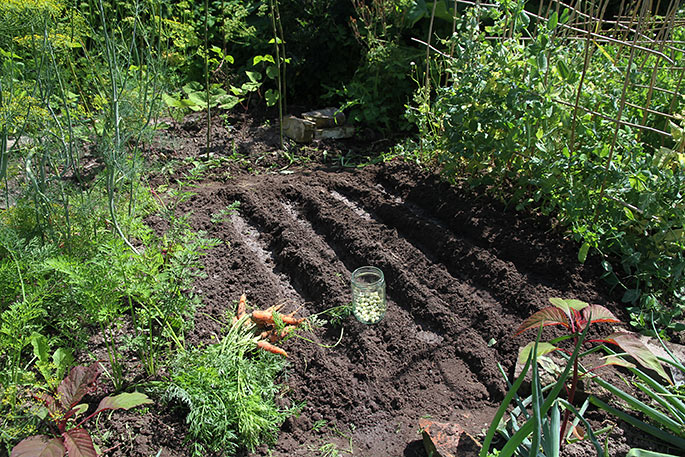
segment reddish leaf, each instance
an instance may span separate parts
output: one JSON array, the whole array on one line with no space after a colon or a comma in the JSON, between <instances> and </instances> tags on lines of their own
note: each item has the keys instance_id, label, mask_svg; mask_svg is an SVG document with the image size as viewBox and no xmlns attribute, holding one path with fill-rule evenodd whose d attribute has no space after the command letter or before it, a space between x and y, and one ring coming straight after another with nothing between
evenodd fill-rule
<instances>
[{"instance_id":1,"label":"reddish leaf","mask_svg":"<svg viewBox=\"0 0 685 457\"><path fill-rule=\"evenodd\" d=\"M35 398L44 403L47 409L51 414L56 415L58 410L55 399L50 395L42 392L38 392L40 393L35 394Z\"/></svg>"},{"instance_id":2,"label":"reddish leaf","mask_svg":"<svg viewBox=\"0 0 685 457\"><path fill-rule=\"evenodd\" d=\"M66 451L62 443L60 438L53 438L43 435L37 435L25 439L19 443L12 449L10 457L63 457Z\"/></svg>"},{"instance_id":3,"label":"reddish leaf","mask_svg":"<svg viewBox=\"0 0 685 457\"><path fill-rule=\"evenodd\" d=\"M65 432L62 436L64 437L64 443L68 452L68 457L97 457L97 452L96 452L91 438L88 432L84 428L78 427Z\"/></svg>"},{"instance_id":4,"label":"reddish leaf","mask_svg":"<svg viewBox=\"0 0 685 457\"><path fill-rule=\"evenodd\" d=\"M620 323L621 321L614 316L608 309L603 306L599 305L590 305L582 310L582 314L583 318L582 324L586 324L591 317L591 323Z\"/></svg>"},{"instance_id":5,"label":"reddish leaf","mask_svg":"<svg viewBox=\"0 0 685 457\"><path fill-rule=\"evenodd\" d=\"M636 360L642 366L655 371L670 384L672 383L656 356L634 334L626 332L616 332L605 338L604 341L617 345L625 352Z\"/></svg>"},{"instance_id":6,"label":"reddish leaf","mask_svg":"<svg viewBox=\"0 0 685 457\"><path fill-rule=\"evenodd\" d=\"M132 393L122 393L115 396L109 396L102 399L96 411L100 412L101 411L110 409L112 410L119 409L123 409L127 410L131 408L145 404L149 404L154 403L145 394L137 392Z\"/></svg>"},{"instance_id":7,"label":"reddish leaf","mask_svg":"<svg viewBox=\"0 0 685 457\"><path fill-rule=\"evenodd\" d=\"M556 307L547 307L533 314L522 323L516 331L516 335L517 335L528 329L537 328L540 326L558 325L562 325L569 328L569 319L565 312Z\"/></svg>"},{"instance_id":8,"label":"reddish leaf","mask_svg":"<svg viewBox=\"0 0 685 457\"><path fill-rule=\"evenodd\" d=\"M65 410L69 410L81 400L88 391L90 387L95 381L100 373L99 365L95 363L88 367L84 366L77 366L73 368L69 374L60 384L58 388L58 396L60 403Z\"/></svg>"}]
</instances>

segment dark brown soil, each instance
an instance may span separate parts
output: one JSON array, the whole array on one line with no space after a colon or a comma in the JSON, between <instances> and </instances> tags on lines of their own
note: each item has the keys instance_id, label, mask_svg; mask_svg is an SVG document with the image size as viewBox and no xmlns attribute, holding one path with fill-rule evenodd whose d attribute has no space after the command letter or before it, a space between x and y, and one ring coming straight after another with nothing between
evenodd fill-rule
<instances>
[{"instance_id":1,"label":"dark brown soil","mask_svg":"<svg viewBox=\"0 0 685 457\"><path fill-rule=\"evenodd\" d=\"M548 297L578 298L619 310L599 279L601 270L591 262L582 266L576 261L577 246L562 237L544 217L513 213L484 196L447 185L437 176L400 161L355 168L343 168L334 156L347 147L359 156L358 144L320 145L305 149L309 163L296 169L281 169L287 162L278 151L273 128L253 134L239 128L220 132L222 145L232 145L231 149L215 148L214 153L235 158L193 185L194 196L178 210L190 214L193 227L223 241L204 258L206 278L198 282L195 290L203 300L189 344L214 342L222 327L216 321L225 317L243 291L256 309L286 302L286 309L307 316L350 303L349 278L353 270L366 264L380 267L386 275L389 308L386 317L377 325L363 325L349 316L340 327L326 326L306 336L312 341L295 338L284 343L291 363L283 377L289 403L303 404L300 415L285 422L277 445L259 450L255 455L292 456L327 455L334 447L343 455L382 456L425 456L418 428L419 417L458 422L474 439L487 426L506 391L497 363L511 375L518 348L534 335L511 336L524 318L547 304ZM113 426L122 436L128 430L132 445L122 444L109 455L146 455L185 456L183 419L156 405L146 416L130 412ZM202 154L203 131L180 126L170 132L166 148L152 151L169 159ZM634 441L617 427L609 439L611 456L624 455ZM237 200L241 210L219 223L212 223L212 216ZM474 443L463 437L464 455L471 455ZM585 455L587 449L570 447L565 455ZM176 169L172 176L187 176L187 166ZM607 418L589 414L597 424Z\"/></svg>"}]
</instances>

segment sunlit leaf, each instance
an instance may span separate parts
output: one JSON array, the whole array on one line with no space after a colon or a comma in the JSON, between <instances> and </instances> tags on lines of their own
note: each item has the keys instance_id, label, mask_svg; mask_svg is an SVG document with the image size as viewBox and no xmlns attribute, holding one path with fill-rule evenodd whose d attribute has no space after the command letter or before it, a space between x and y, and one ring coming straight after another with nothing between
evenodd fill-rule
<instances>
[{"instance_id":1,"label":"sunlit leaf","mask_svg":"<svg viewBox=\"0 0 685 457\"><path fill-rule=\"evenodd\" d=\"M49 346L46 338L39 333L35 332L31 334L30 340L33 347L34 354L38 359L42 363L48 363L48 354Z\"/></svg>"},{"instance_id":2,"label":"sunlit leaf","mask_svg":"<svg viewBox=\"0 0 685 457\"><path fill-rule=\"evenodd\" d=\"M517 360L517 364L521 365L521 366L525 364L533 349L535 345L535 342L531 342L525 346L520 348ZM544 342L540 342L537 347L536 358L538 358L559 349L551 343Z\"/></svg>"},{"instance_id":3,"label":"sunlit leaf","mask_svg":"<svg viewBox=\"0 0 685 457\"><path fill-rule=\"evenodd\" d=\"M588 303L580 300L574 299L568 299L554 298L554 297L549 299L550 303L554 304L557 307L563 310L572 309L580 311L590 305Z\"/></svg>"},{"instance_id":4,"label":"sunlit leaf","mask_svg":"<svg viewBox=\"0 0 685 457\"><path fill-rule=\"evenodd\" d=\"M583 243L579 251L578 256L578 260L580 263L584 263L586 261L590 246L588 243Z\"/></svg>"},{"instance_id":5,"label":"sunlit leaf","mask_svg":"<svg viewBox=\"0 0 685 457\"><path fill-rule=\"evenodd\" d=\"M140 406L144 404L150 404L154 402L144 394L139 392L135 392L131 393L121 393L115 396L110 396L103 398L98 406L97 411L121 409L127 410L134 407Z\"/></svg>"},{"instance_id":6,"label":"sunlit leaf","mask_svg":"<svg viewBox=\"0 0 685 457\"><path fill-rule=\"evenodd\" d=\"M93 445L92 439L87 431L81 427L77 427L66 432L62 435L64 439L64 444L67 450L69 457L97 457L97 454Z\"/></svg>"},{"instance_id":7,"label":"sunlit leaf","mask_svg":"<svg viewBox=\"0 0 685 457\"><path fill-rule=\"evenodd\" d=\"M64 376L64 374L74 361L71 351L67 349L62 348L58 348L53 354L52 358L53 362L57 369L57 378L60 379Z\"/></svg>"},{"instance_id":8,"label":"sunlit leaf","mask_svg":"<svg viewBox=\"0 0 685 457\"><path fill-rule=\"evenodd\" d=\"M88 404L82 403L73 407L71 411L72 411L75 417L77 417L82 414L86 412L88 409Z\"/></svg>"},{"instance_id":9,"label":"sunlit leaf","mask_svg":"<svg viewBox=\"0 0 685 457\"><path fill-rule=\"evenodd\" d=\"M618 346L625 352L632 357L641 365L656 372L671 385L672 383L661 364L658 360L655 354L650 351L634 334L626 332L615 332L602 340Z\"/></svg>"},{"instance_id":10,"label":"sunlit leaf","mask_svg":"<svg viewBox=\"0 0 685 457\"><path fill-rule=\"evenodd\" d=\"M614 355L611 355L604 358L604 364L606 365L610 365L619 366L627 368L635 368L636 366L637 365L633 364L622 358Z\"/></svg>"},{"instance_id":11,"label":"sunlit leaf","mask_svg":"<svg viewBox=\"0 0 685 457\"><path fill-rule=\"evenodd\" d=\"M557 69L560 75L564 80L568 80L570 76L570 71L564 60L560 57L558 61L557 59Z\"/></svg>"},{"instance_id":12,"label":"sunlit leaf","mask_svg":"<svg viewBox=\"0 0 685 457\"><path fill-rule=\"evenodd\" d=\"M540 52L537 57L536 60L538 68L541 72L543 72L547 70L548 66L547 57L545 53L544 52Z\"/></svg>"},{"instance_id":13,"label":"sunlit leaf","mask_svg":"<svg viewBox=\"0 0 685 457\"><path fill-rule=\"evenodd\" d=\"M66 451L59 438L53 438L43 435L28 437L16 445L11 452L10 457L60 457L64 456Z\"/></svg>"},{"instance_id":14,"label":"sunlit leaf","mask_svg":"<svg viewBox=\"0 0 685 457\"><path fill-rule=\"evenodd\" d=\"M274 106L278 101L279 97L279 93L272 89L270 89L266 91L265 95L265 99L267 103L267 106Z\"/></svg>"},{"instance_id":15,"label":"sunlit leaf","mask_svg":"<svg viewBox=\"0 0 685 457\"><path fill-rule=\"evenodd\" d=\"M555 10L550 16L550 17L548 21L548 28L551 30L555 28L557 26L558 22L558 14Z\"/></svg>"},{"instance_id":16,"label":"sunlit leaf","mask_svg":"<svg viewBox=\"0 0 685 457\"><path fill-rule=\"evenodd\" d=\"M570 329L570 324L569 319L565 312L556 307L548 307L533 314L524 321L515 332L517 335L526 330L536 328L540 326L558 325L562 325Z\"/></svg>"}]
</instances>

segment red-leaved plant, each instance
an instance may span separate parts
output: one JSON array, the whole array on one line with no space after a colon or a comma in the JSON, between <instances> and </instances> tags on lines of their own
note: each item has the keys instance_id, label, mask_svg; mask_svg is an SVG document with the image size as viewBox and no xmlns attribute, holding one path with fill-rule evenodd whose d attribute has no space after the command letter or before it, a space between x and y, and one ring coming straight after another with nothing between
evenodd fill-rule
<instances>
[{"instance_id":1,"label":"red-leaved plant","mask_svg":"<svg viewBox=\"0 0 685 457\"><path fill-rule=\"evenodd\" d=\"M80 420L76 419L88 410L88 405L80 402L83 397L93 389L95 382L100 374L99 364L95 363L89 366L75 366L66 378L59 384L54 395L43 393L34 396L42 402L47 413L54 423L55 434L51 436L45 435L36 435L25 439L16 445L13 449L10 457L63 457L66 453L71 457L97 457L97 453L89 432L82 426L90 419L106 410L127 409L153 402L146 395L138 392L120 394L103 398L94 412Z\"/></svg>"},{"instance_id":2,"label":"red-leaved plant","mask_svg":"<svg viewBox=\"0 0 685 457\"><path fill-rule=\"evenodd\" d=\"M558 325L566 328L569 333L565 336L555 339L550 342L538 342L536 354L537 357L556 351L570 352L555 345L560 342L567 339L572 339L574 346L578 344L584 333L586 326L596 323L622 323L608 309L600 305L591 305L583 301L572 299L550 298L552 305L533 314L522 323L516 331L516 335L530 329L536 329L542 326ZM593 343L608 343L620 347L624 353L630 356L638 363L644 367L655 371L667 381L671 383L670 379L655 355L642 343L636 335L628 332L615 332L601 339L589 339L584 342ZM565 387L569 404L573 404L578 382L582 375L579 371L579 358L585 354L581 354L573 359L573 366L571 383ZM620 357L612 356L606 358L603 365L592 368L589 372L606 365L615 365L626 366L630 364ZM519 361L526 361L537 342L532 342L519 350ZM564 436L570 416L570 410L565 410L560 436Z\"/></svg>"}]
</instances>

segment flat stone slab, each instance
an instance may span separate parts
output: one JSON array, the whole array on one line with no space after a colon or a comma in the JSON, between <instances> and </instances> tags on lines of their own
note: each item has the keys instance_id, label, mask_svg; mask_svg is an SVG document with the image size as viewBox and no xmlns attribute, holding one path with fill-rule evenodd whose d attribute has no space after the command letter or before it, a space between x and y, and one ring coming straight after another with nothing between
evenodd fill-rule
<instances>
[{"instance_id":1,"label":"flat stone slab","mask_svg":"<svg viewBox=\"0 0 685 457\"><path fill-rule=\"evenodd\" d=\"M349 138L353 136L355 131L354 126L341 126L339 127L335 127L320 129L315 129L314 134L314 139L340 139Z\"/></svg>"},{"instance_id":2,"label":"flat stone slab","mask_svg":"<svg viewBox=\"0 0 685 457\"><path fill-rule=\"evenodd\" d=\"M314 132L316 124L314 122L304 119L298 118L294 116L289 116L283 119L283 130L285 135L290 138L299 143L308 143L312 141L314 137Z\"/></svg>"},{"instance_id":3,"label":"flat stone slab","mask_svg":"<svg viewBox=\"0 0 685 457\"><path fill-rule=\"evenodd\" d=\"M333 107L330 107L303 113L302 118L316 123L316 128L323 128L341 126L345 123L345 116L343 112Z\"/></svg>"},{"instance_id":4,"label":"flat stone slab","mask_svg":"<svg viewBox=\"0 0 685 457\"><path fill-rule=\"evenodd\" d=\"M294 116L288 116L283 119L283 131L286 136L299 143L308 143L314 140L325 139L338 139L349 138L353 136L355 131L353 126L347 125L343 125L345 121L345 117L343 113L339 112L337 108L323 108L325 109L311 111L303 114L302 118Z\"/></svg>"}]
</instances>

